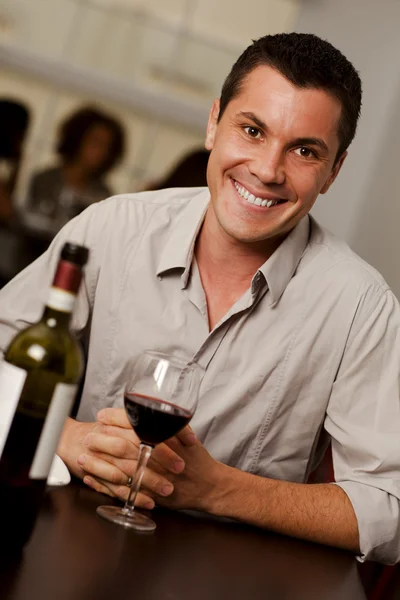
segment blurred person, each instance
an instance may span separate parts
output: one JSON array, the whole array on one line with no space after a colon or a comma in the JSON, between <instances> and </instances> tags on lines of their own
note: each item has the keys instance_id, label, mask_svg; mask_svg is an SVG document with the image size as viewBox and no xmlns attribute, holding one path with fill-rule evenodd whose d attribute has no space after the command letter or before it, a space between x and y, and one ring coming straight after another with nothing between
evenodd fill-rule
<instances>
[{"instance_id":1,"label":"blurred person","mask_svg":"<svg viewBox=\"0 0 400 600\"><path fill-rule=\"evenodd\" d=\"M23 156L23 145L29 125L30 117L29 110L24 104L17 100L4 98L0 100L0 126L1 130L0 135L0 221L8 221L13 215L13 197Z\"/></svg>"},{"instance_id":2,"label":"blurred person","mask_svg":"<svg viewBox=\"0 0 400 600\"><path fill-rule=\"evenodd\" d=\"M55 167L46 169L33 175L29 187L26 208L31 211L38 212L58 222L60 226L83 210L89 205L113 194L103 178L120 160L124 154L125 140L124 131L120 123L100 110L90 107L85 107L70 115L61 125L56 150L60 157L62 163Z\"/></svg>"},{"instance_id":3,"label":"blurred person","mask_svg":"<svg viewBox=\"0 0 400 600\"><path fill-rule=\"evenodd\" d=\"M209 156L209 151L201 148L190 151L177 162L165 177L150 183L145 187L147 191L153 190L178 187L196 187L207 186L207 179L206 175Z\"/></svg>"},{"instance_id":4,"label":"blurred person","mask_svg":"<svg viewBox=\"0 0 400 600\"><path fill-rule=\"evenodd\" d=\"M361 80L353 65L333 45L309 33L266 35L250 44L233 66L211 108L206 131L206 148L210 151L206 188L178 188L118 196L93 206L63 228L46 253L0 292L0 347L4 350L15 331L38 318L61 246L67 239L88 246L91 252L73 320L73 330L85 344L87 367L77 420L67 420L58 452L71 471L94 490L126 500L137 463L139 442L122 407L126 368L147 348L192 357L204 370L197 409L189 426L167 442L156 447L143 476L137 506L151 509L156 503L170 508L200 510L284 534L349 550L361 560L400 561L400 304L381 275L308 214L319 195L327 192L339 174L356 131L361 105ZM331 443L335 483L311 484L307 479Z\"/></svg>"}]
</instances>

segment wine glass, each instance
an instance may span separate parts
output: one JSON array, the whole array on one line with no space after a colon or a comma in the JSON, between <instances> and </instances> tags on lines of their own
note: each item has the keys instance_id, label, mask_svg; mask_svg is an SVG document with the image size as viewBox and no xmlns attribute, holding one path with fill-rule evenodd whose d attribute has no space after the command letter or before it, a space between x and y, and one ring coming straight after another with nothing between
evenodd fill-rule
<instances>
[{"instance_id":1,"label":"wine glass","mask_svg":"<svg viewBox=\"0 0 400 600\"><path fill-rule=\"evenodd\" d=\"M148 460L154 446L177 434L190 420L196 408L200 379L200 367L190 361L158 352L146 351L133 364L124 389L124 405L129 420L140 441L140 447L136 470L131 484L129 496L123 508L109 505L97 507L97 514L110 521L138 531L152 531L157 527L152 519L137 511L134 506Z\"/></svg>"}]
</instances>

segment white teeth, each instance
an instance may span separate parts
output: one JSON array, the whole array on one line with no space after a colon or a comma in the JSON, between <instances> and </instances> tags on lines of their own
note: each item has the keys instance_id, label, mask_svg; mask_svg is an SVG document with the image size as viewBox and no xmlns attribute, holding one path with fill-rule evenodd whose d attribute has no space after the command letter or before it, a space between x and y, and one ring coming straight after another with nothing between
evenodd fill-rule
<instances>
[{"instance_id":1,"label":"white teeth","mask_svg":"<svg viewBox=\"0 0 400 600\"><path fill-rule=\"evenodd\" d=\"M246 199L250 204L254 204L258 206L266 207L268 208L278 203L278 200L266 200L259 197L256 197L247 190L242 186L240 186L237 182L233 182L240 196Z\"/></svg>"}]
</instances>

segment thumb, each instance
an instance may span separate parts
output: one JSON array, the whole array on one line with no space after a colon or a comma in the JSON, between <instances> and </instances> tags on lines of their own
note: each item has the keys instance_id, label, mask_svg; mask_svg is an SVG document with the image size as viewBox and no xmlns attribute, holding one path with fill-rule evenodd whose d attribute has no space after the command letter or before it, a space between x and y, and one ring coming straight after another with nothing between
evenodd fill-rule
<instances>
[{"instance_id":1,"label":"thumb","mask_svg":"<svg viewBox=\"0 0 400 600\"><path fill-rule=\"evenodd\" d=\"M129 421L124 408L104 408L97 413L97 420L102 423L106 425L111 425L123 428L131 429L132 427Z\"/></svg>"},{"instance_id":2,"label":"thumb","mask_svg":"<svg viewBox=\"0 0 400 600\"><path fill-rule=\"evenodd\" d=\"M183 445L188 447L196 445L198 443L198 439L190 426L186 425L176 436Z\"/></svg>"}]
</instances>

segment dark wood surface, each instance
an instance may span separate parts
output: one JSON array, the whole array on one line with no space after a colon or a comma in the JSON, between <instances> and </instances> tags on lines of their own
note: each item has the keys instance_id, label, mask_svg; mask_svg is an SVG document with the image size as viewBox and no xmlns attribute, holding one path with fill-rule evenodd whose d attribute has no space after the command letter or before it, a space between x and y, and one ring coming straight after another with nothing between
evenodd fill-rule
<instances>
[{"instance_id":1,"label":"dark wood surface","mask_svg":"<svg viewBox=\"0 0 400 600\"><path fill-rule=\"evenodd\" d=\"M138 534L102 520L95 513L96 507L109 499L75 483L63 488L52 489L47 497L32 537L21 558L0 563L0 600L123 600L139 598L143 600L366 600L358 574L355 559L348 553L275 535L229 521L213 519L205 515L155 510L153 514L158 526L153 534Z\"/></svg>"}]
</instances>

